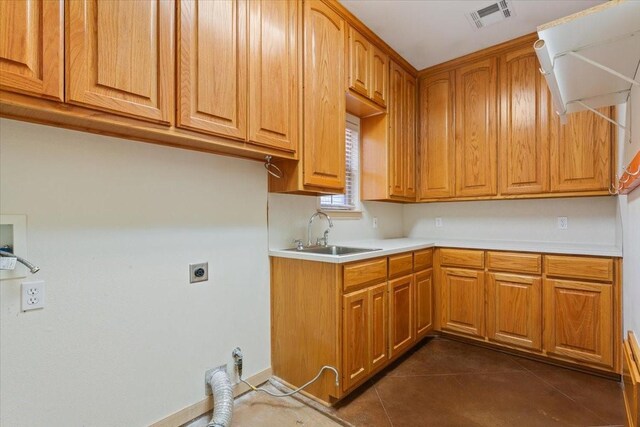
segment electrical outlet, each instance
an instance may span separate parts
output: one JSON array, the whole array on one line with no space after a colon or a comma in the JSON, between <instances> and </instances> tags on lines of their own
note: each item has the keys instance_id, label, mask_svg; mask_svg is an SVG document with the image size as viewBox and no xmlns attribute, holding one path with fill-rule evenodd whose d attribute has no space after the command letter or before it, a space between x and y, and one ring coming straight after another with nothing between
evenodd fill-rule
<instances>
[{"instance_id":1,"label":"electrical outlet","mask_svg":"<svg viewBox=\"0 0 640 427\"><path fill-rule=\"evenodd\" d=\"M193 264L189 264L190 278L190 283L195 283L204 281L208 281L208 263L197 263Z\"/></svg>"},{"instance_id":2,"label":"electrical outlet","mask_svg":"<svg viewBox=\"0 0 640 427\"><path fill-rule=\"evenodd\" d=\"M558 217L557 219L557 223L558 229L564 230L568 229L568 217Z\"/></svg>"},{"instance_id":3,"label":"electrical outlet","mask_svg":"<svg viewBox=\"0 0 640 427\"><path fill-rule=\"evenodd\" d=\"M372 226L375 230L376 229L378 228L378 219L377 217L373 217L372 222Z\"/></svg>"},{"instance_id":4,"label":"electrical outlet","mask_svg":"<svg viewBox=\"0 0 640 427\"><path fill-rule=\"evenodd\" d=\"M435 220L435 226L439 228L443 226L443 221L441 217L436 217Z\"/></svg>"},{"instance_id":5,"label":"electrical outlet","mask_svg":"<svg viewBox=\"0 0 640 427\"><path fill-rule=\"evenodd\" d=\"M23 282L21 285L21 307L22 311L26 311L44 308L45 300L45 281L35 281L33 282Z\"/></svg>"}]
</instances>

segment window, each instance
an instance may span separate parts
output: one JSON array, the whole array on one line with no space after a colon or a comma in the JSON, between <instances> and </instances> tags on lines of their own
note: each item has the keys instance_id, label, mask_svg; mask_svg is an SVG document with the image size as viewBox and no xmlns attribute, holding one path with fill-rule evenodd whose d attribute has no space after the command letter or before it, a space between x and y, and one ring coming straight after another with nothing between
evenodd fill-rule
<instances>
[{"instance_id":1,"label":"window","mask_svg":"<svg viewBox=\"0 0 640 427\"><path fill-rule=\"evenodd\" d=\"M355 211L359 210L359 150L360 146L359 137L359 118L348 115L347 119L345 137L346 165L345 178L345 194L320 196L320 208L324 210Z\"/></svg>"}]
</instances>

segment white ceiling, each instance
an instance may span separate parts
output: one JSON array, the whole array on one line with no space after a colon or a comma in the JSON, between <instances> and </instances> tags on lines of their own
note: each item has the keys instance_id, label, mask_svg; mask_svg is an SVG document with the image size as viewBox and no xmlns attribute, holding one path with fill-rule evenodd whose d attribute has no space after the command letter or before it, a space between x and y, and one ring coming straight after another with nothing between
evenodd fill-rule
<instances>
[{"instance_id":1,"label":"white ceiling","mask_svg":"<svg viewBox=\"0 0 640 427\"><path fill-rule=\"evenodd\" d=\"M474 29L466 18L465 13L485 7L498 0L339 0L343 5L415 67L419 70L535 31L537 26L605 2L601 0L514 0L510 2L516 16L478 30Z\"/></svg>"}]
</instances>

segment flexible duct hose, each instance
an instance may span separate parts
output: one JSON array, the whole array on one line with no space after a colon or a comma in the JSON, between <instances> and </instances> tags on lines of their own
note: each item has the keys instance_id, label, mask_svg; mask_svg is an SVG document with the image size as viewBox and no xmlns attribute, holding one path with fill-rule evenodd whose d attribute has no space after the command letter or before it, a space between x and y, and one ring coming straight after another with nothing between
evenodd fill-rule
<instances>
[{"instance_id":1,"label":"flexible duct hose","mask_svg":"<svg viewBox=\"0 0 640 427\"><path fill-rule=\"evenodd\" d=\"M229 377L225 369L221 368L213 371L207 379L207 383L211 386L213 396L214 404L213 416L207 427L230 427L231 425L233 406L233 388Z\"/></svg>"}]
</instances>

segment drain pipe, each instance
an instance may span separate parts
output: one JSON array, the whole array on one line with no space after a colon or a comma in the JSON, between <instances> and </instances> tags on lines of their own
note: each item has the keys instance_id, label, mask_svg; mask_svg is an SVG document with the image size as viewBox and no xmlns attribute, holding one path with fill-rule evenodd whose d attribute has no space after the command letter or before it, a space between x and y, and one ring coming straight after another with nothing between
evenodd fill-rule
<instances>
[{"instance_id":1,"label":"drain pipe","mask_svg":"<svg viewBox=\"0 0 640 427\"><path fill-rule=\"evenodd\" d=\"M223 366L207 374L206 382L210 385L212 391L214 404L213 416L207 427L230 427L231 425L233 406L233 388L229 376Z\"/></svg>"}]
</instances>

